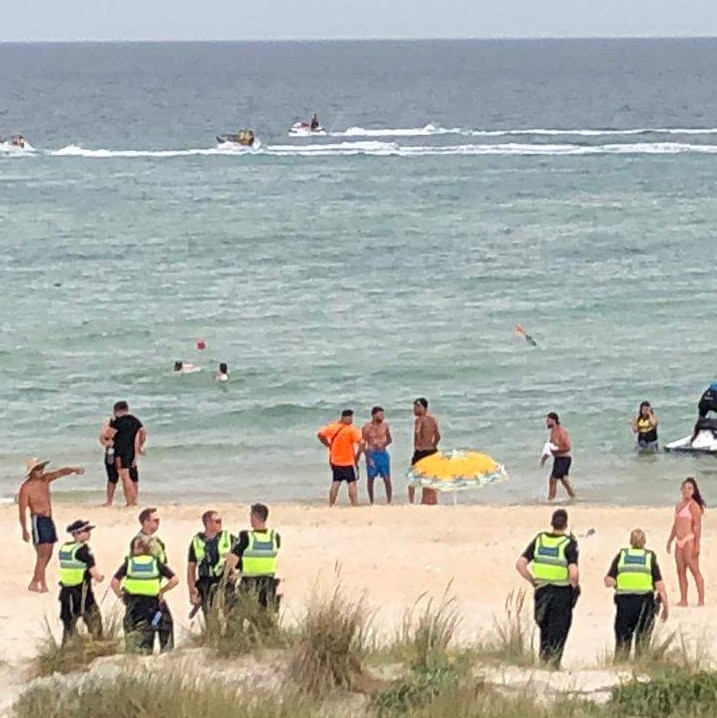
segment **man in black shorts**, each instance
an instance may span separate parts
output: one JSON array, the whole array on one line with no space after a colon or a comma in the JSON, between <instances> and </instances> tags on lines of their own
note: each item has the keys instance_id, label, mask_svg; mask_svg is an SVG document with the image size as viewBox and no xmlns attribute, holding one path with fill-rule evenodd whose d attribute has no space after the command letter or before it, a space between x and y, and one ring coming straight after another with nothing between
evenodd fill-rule
<instances>
[{"instance_id":1,"label":"man in black shorts","mask_svg":"<svg viewBox=\"0 0 717 718\"><path fill-rule=\"evenodd\" d=\"M135 471L135 480L132 479L131 472L132 468L136 468L136 462L139 455L143 455L143 448L148 434L141 421L129 413L129 407L126 401L120 401L114 404L114 417L110 423L110 430L105 435L113 441L114 461L118 477L122 482L123 490L127 507L137 505L138 491L138 475ZM108 470L108 481L111 481L111 474Z\"/></svg>"},{"instance_id":2,"label":"man in black shorts","mask_svg":"<svg viewBox=\"0 0 717 718\"><path fill-rule=\"evenodd\" d=\"M342 482L346 482L349 498L352 505L356 506L358 502L356 485L358 478L357 469L359 457L365 448L362 432L353 425L354 412L350 409L344 409L339 420L331 423L319 430L316 437L329 451L329 461L332 472L332 482L329 497L329 506L334 506L337 500L339 488Z\"/></svg>"},{"instance_id":3,"label":"man in black shorts","mask_svg":"<svg viewBox=\"0 0 717 718\"><path fill-rule=\"evenodd\" d=\"M540 461L542 467L549 457L553 456L554 460L549 482L548 500L552 501L556 497L558 480L562 483L568 495L572 499L577 498L569 476L572 461L571 454L571 442L569 434L561 424L557 413L551 412L546 415L546 426L550 431L550 437Z\"/></svg>"},{"instance_id":4,"label":"man in black shorts","mask_svg":"<svg viewBox=\"0 0 717 718\"><path fill-rule=\"evenodd\" d=\"M105 506L112 506L117 484L119 479L119 473L116 465L115 458L114 442L113 438L114 432L111 428L111 423L115 417L102 425L99 436L99 442L104 448L104 464L107 476L106 497ZM139 480L138 468L135 461L135 465L130 468L130 479L136 486Z\"/></svg>"}]
</instances>

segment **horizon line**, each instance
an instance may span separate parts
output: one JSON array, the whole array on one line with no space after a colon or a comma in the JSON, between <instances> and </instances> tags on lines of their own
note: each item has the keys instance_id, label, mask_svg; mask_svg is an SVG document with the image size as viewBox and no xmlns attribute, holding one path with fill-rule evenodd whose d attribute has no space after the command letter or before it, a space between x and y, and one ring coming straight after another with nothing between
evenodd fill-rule
<instances>
[{"instance_id":1,"label":"horizon line","mask_svg":"<svg viewBox=\"0 0 717 718\"><path fill-rule=\"evenodd\" d=\"M130 39L92 38L74 39L36 39L0 40L0 45L118 44L198 44L279 43L292 44L382 42L498 42L581 41L602 40L613 41L710 40L717 40L717 35L699 35L678 34L674 35L536 35L529 36L507 35L464 37L456 36L424 37L420 36L398 37L346 37L337 38L325 37L307 38L289 37L273 38L211 39L134 38Z\"/></svg>"}]
</instances>

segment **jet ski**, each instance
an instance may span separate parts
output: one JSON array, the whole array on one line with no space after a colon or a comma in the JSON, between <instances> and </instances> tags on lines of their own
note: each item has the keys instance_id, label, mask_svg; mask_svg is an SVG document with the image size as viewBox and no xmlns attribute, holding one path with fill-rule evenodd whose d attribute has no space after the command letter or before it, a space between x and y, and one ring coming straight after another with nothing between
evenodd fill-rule
<instances>
[{"instance_id":1,"label":"jet ski","mask_svg":"<svg viewBox=\"0 0 717 718\"><path fill-rule=\"evenodd\" d=\"M717 419L701 418L697 421L693 433L686 437L668 443L664 445L664 451L669 452L692 454L708 454L717 456Z\"/></svg>"},{"instance_id":2,"label":"jet ski","mask_svg":"<svg viewBox=\"0 0 717 718\"><path fill-rule=\"evenodd\" d=\"M255 143L255 136L253 130L249 129L243 129L236 133L230 133L216 136L216 140L220 144L230 143L242 146L252 147Z\"/></svg>"},{"instance_id":3,"label":"jet ski","mask_svg":"<svg viewBox=\"0 0 717 718\"><path fill-rule=\"evenodd\" d=\"M20 149L25 149L28 145L27 140L21 135L13 135L8 138L4 139L0 139L0 144L3 144L9 147Z\"/></svg>"},{"instance_id":4,"label":"jet ski","mask_svg":"<svg viewBox=\"0 0 717 718\"><path fill-rule=\"evenodd\" d=\"M289 136L324 136L327 134L325 130L322 126L317 124L312 128L311 123L304 121L293 124L289 130Z\"/></svg>"}]
</instances>

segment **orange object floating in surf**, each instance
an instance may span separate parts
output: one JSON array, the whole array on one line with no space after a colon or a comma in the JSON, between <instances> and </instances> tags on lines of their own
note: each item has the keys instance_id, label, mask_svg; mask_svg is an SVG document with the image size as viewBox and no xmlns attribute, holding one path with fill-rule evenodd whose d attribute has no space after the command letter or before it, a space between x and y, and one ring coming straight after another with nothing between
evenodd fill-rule
<instances>
[{"instance_id":1,"label":"orange object floating in surf","mask_svg":"<svg viewBox=\"0 0 717 718\"><path fill-rule=\"evenodd\" d=\"M207 345L205 340L201 339L196 342L196 346L198 350L202 350L206 349Z\"/></svg>"},{"instance_id":2,"label":"orange object floating in surf","mask_svg":"<svg viewBox=\"0 0 717 718\"><path fill-rule=\"evenodd\" d=\"M516 333L521 336L532 346L538 347L537 343L531 335L527 333L525 329L520 325L516 325L514 329Z\"/></svg>"}]
</instances>

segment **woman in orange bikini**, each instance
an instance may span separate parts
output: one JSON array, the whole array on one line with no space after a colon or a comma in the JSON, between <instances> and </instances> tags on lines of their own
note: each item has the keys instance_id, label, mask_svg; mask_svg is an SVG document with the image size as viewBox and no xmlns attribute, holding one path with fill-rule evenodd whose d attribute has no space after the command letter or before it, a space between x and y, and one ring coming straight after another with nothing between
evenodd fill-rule
<instances>
[{"instance_id":1,"label":"woman in orange bikini","mask_svg":"<svg viewBox=\"0 0 717 718\"><path fill-rule=\"evenodd\" d=\"M702 515L704 511L705 504L694 478L688 477L681 484L682 500L676 505L674 523L666 547L667 553L670 554L672 542L676 541L675 556L680 594L680 600L678 606L687 607L687 569L691 572L695 581L698 595L698 606L704 606L704 581L699 568Z\"/></svg>"}]
</instances>

